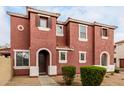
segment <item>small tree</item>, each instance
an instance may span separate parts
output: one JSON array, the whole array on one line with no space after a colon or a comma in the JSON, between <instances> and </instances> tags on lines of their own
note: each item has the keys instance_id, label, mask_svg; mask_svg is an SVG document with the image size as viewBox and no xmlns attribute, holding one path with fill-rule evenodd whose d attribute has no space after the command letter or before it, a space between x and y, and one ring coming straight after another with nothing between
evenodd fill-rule
<instances>
[{"instance_id":1,"label":"small tree","mask_svg":"<svg viewBox=\"0 0 124 93\"><path fill-rule=\"evenodd\" d=\"M62 72L63 78L65 81L66 85L72 85L72 83L75 77L76 71L76 67L74 66L66 66L62 67Z\"/></svg>"}]
</instances>

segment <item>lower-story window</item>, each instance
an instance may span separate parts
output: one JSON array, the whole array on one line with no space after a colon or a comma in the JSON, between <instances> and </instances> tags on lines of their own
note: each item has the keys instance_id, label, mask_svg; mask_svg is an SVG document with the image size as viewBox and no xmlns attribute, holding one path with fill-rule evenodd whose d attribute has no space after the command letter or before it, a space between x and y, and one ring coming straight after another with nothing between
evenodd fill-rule
<instances>
[{"instance_id":1,"label":"lower-story window","mask_svg":"<svg viewBox=\"0 0 124 93\"><path fill-rule=\"evenodd\" d=\"M79 51L79 63L86 63L86 52L83 51Z\"/></svg>"},{"instance_id":2,"label":"lower-story window","mask_svg":"<svg viewBox=\"0 0 124 93\"><path fill-rule=\"evenodd\" d=\"M17 67L19 67L22 66L20 67L25 66L29 66L29 50L16 50L15 53L15 66Z\"/></svg>"},{"instance_id":3,"label":"lower-story window","mask_svg":"<svg viewBox=\"0 0 124 93\"><path fill-rule=\"evenodd\" d=\"M59 63L67 63L67 51L59 51Z\"/></svg>"}]
</instances>

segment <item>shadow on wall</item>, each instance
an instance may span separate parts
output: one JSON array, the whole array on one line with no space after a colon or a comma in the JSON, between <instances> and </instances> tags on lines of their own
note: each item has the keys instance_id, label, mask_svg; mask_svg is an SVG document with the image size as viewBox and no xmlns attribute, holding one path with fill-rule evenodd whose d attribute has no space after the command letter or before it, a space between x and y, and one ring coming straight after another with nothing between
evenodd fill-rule
<instances>
[{"instance_id":1,"label":"shadow on wall","mask_svg":"<svg viewBox=\"0 0 124 93\"><path fill-rule=\"evenodd\" d=\"M0 86L2 86L6 84L10 79L11 81L12 75L12 66L10 65L12 65L10 61L10 57L7 57L7 58L3 56L0 56Z\"/></svg>"}]
</instances>

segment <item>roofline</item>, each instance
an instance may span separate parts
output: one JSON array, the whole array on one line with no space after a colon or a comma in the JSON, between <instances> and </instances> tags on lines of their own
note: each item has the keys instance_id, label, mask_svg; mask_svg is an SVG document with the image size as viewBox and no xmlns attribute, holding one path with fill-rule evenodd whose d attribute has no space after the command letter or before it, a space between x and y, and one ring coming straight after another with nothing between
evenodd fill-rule
<instances>
[{"instance_id":1,"label":"roofline","mask_svg":"<svg viewBox=\"0 0 124 93\"><path fill-rule=\"evenodd\" d=\"M67 24L69 22L74 22L82 24L96 26L94 25L99 26L110 28L115 29L117 28L117 26L104 24L98 22L94 22L94 23L80 20L72 18L69 17L64 23L65 24Z\"/></svg>"},{"instance_id":2,"label":"roofline","mask_svg":"<svg viewBox=\"0 0 124 93\"><path fill-rule=\"evenodd\" d=\"M94 25L99 26L108 27L109 28L116 29L117 27L118 26L104 24L100 23L95 21L94 24Z\"/></svg>"},{"instance_id":3,"label":"roofline","mask_svg":"<svg viewBox=\"0 0 124 93\"><path fill-rule=\"evenodd\" d=\"M122 40L120 41L114 43L117 44L124 43L124 40Z\"/></svg>"},{"instance_id":4,"label":"roofline","mask_svg":"<svg viewBox=\"0 0 124 93\"><path fill-rule=\"evenodd\" d=\"M94 22L94 23L80 20L69 17L65 22L59 21L56 22L59 24L65 25L69 22L74 22L87 25L97 26L108 27L106 28L116 29L117 27L118 26L104 24L98 22ZM28 12L33 12L46 15L57 17L61 16L60 15L59 13L54 13L40 10L32 8L33 7L26 7L27 13L27 15L19 14L20 13L7 12L8 15L20 17L25 18L30 18L28 16Z\"/></svg>"},{"instance_id":5,"label":"roofline","mask_svg":"<svg viewBox=\"0 0 124 93\"><path fill-rule=\"evenodd\" d=\"M54 13L41 10L36 9L31 7L26 7L27 11L38 13L48 15L56 17L59 17L61 15L58 13Z\"/></svg>"},{"instance_id":6,"label":"roofline","mask_svg":"<svg viewBox=\"0 0 124 93\"><path fill-rule=\"evenodd\" d=\"M64 25L66 23L62 21L57 21L57 25L58 24Z\"/></svg>"},{"instance_id":7,"label":"roofline","mask_svg":"<svg viewBox=\"0 0 124 93\"><path fill-rule=\"evenodd\" d=\"M65 22L66 25L68 22L74 22L84 24L89 25L93 25L93 23L80 20L69 17Z\"/></svg>"},{"instance_id":8,"label":"roofline","mask_svg":"<svg viewBox=\"0 0 124 93\"><path fill-rule=\"evenodd\" d=\"M17 13L9 12L7 10L7 14L11 16L15 16L23 18L28 18L28 16L26 15L21 14Z\"/></svg>"},{"instance_id":9,"label":"roofline","mask_svg":"<svg viewBox=\"0 0 124 93\"><path fill-rule=\"evenodd\" d=\"M54 13L41 10L35 9L31 7L26 7L27 15L25 15L17 13L7 11L7 14L11 16L15 16L23 18L28 18L28 12L32 12L46 15L57 17L61 16L60 15L59 13Z\"/></svg>"}]
</instances>

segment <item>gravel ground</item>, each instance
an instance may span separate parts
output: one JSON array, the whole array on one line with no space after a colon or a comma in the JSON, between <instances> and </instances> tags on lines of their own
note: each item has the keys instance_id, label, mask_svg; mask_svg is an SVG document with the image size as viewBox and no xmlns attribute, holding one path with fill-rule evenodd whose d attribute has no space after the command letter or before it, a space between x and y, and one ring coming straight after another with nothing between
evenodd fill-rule
<instances>
[{"instance_id":1,"label":"gravel ground","mask_svg":"<svg viewBox=\"0 0 124 93\"><path fill-rule=\"evenodd\" d=\"M10 86L39 86L43 85L43 87L45 83L45 85L49 85L52 86L52 84L55 85L57 84L53 83L53 81L53 80L55 81L59 84L56 85L64 86L65 86L65 84L63 80L62 76L52 76L50 77L48 78L49 80L46 81L46 79L42 79L47 77L45 76L46 77L42 76L41 78L41 75L38 79L37 77L35 78L31 78L27 76L15 76L17 77L12 77L14 78L5 85ZM124 72L122 72L118 74L116 73L113 74L115 75L107 74L105 75L107 76L105 76L103 81L101 85L102 86L124 86ZM76 78L74 79L73 86L81 86L80 77L80 75L76 75ZM51 83L51 80L52 79L53 79L52 81ZM51 79L50 79L49 78L51 78Z\"/></svg>"},{"instance_id":2,"label":"gravel ground","mask_svg":"<svg viewBox=\"0 0 124 93\"><path fill-rule=\"evenodd\" d=\"M108 72L104 78L103 82L102 82L101 86L124 86L124 72L122 72L118 74L116 73L113 74L115 75L112 75L109 73ZM63 86L65 86L65 84L63 80L62 76L53 76L52 78L58 83ZM75 86L81 86L80 75L76 75L76 79L75 77L74 81L72 85Z\"/></svg>"}]
</instances>

